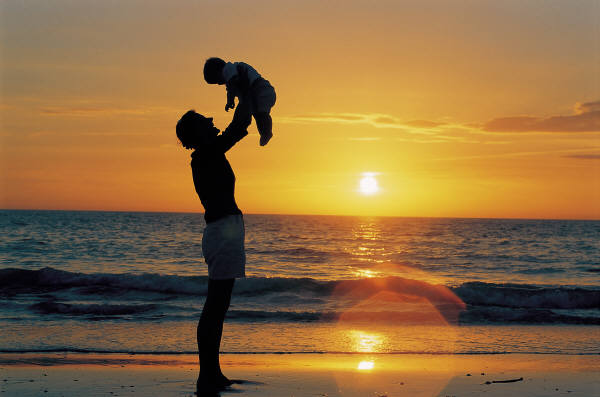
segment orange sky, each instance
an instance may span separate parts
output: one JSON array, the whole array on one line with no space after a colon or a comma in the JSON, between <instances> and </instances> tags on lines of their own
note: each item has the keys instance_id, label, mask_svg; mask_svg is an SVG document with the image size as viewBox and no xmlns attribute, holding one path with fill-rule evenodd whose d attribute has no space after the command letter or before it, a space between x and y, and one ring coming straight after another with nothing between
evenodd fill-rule
<instances>
[{"instance_id":1,"label":"orange sky","mask_svg":"<svg viewBox=\"0 0 600 397\"><path fill-rule=\"evenodd\" d=\"M5 1L1 5L1 208L82 209L202 212L191 178L188 152L177 144L173 125L190 108L214 118L217 126L224 129L233 114L224 112L225 88L205 84L202 77L202 62L211 56L250 63L277 89L277 103L273 111L274 137L267 147L259 147L256 129L227 154L237 176L236 200L245 213L267 213L600 219L600 3L596 1L281 1ZM359 179L364 172L374 172L381 190L370 197L358 192Z\"/></svg>"}]
</instances>

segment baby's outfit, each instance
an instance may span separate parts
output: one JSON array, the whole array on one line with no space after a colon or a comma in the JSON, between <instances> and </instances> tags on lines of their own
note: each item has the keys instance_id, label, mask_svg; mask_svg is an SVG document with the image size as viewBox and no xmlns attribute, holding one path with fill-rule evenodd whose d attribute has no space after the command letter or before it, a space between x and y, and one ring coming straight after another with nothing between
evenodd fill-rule
<instances>
[{"instance_id":1,"label":"baby's outfit","mask_svg":"<svg viewBox=\"0 0 600 397\"><path fill-rule=\"evenodd\" d=\"M276 101L276 94L273 86L265 79L251 66L243 62L227 62L223 69L223 77L226 83L226 88L229 94L233 95L238 97L240 101L249 100L252 114L263 113L270 113L270 110L274 105ZM237 84L230 83L232 78L237 75L238 77Z\"/></svg>"}]
</instances>

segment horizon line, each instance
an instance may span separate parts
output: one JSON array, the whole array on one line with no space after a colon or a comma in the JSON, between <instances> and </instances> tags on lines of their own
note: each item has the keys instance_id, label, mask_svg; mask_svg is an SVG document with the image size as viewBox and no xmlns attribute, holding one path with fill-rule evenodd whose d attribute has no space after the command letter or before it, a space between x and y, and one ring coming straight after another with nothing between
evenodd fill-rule
<instances>
[{"instance_id":1,"label":"horizon line","mask_svg":"<svg viewBox=\"0 0 600 397\"><path fill-rule=\"evenodd\" d=\"M548 218L534 217L530 218L518 217L493 217L471 216L419 216L397 215L363 215L341 214L306 214L278 213L261 213L243 212L243 215L281 216L314 216L333 217L376 218L394 218L417 219L465 219L498 220L536 220L559 221L600 221L600 218ZM0 208L0 211L36 211L59 212L96 212L119 213L146 213L169 214L188 214L203 215L205 212L179 211L137 210L116 210L94 209L55 209L33 208Z\"/></svg>"}]
</instances>

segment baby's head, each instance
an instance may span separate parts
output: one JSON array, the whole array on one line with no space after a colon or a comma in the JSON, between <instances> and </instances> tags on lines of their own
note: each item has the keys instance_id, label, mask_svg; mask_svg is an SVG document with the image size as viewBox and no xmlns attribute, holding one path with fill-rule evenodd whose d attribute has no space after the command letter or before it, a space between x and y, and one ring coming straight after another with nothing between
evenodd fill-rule
<instances>
[{"instance_id":1,"label":"baby's head","mask_svg":"<svg viewBox=\"0 0 600 397\"><path fill-rule=\"evenodd\" d=\"M225 65L225 61L217 57L213 57L206 60L204 67L204 77L207 83L212 84L224 84L225 82L222 71Z\"/></svg>"}]
</instances>

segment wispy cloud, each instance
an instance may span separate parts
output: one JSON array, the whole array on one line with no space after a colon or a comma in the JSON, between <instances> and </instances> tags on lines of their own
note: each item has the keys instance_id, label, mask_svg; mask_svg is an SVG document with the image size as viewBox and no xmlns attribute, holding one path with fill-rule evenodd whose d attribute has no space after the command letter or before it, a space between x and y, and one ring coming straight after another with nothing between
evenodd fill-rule
<instances>
[{"instance_id":1,"label":"wispy cloud","mask_svg":"<svg viewBox=\"0 0 600 397\"><path fill-rule=\"evenodd\" d=\"M411 120L413 121L408 121L403 123L404 125L412 127L423 128L434 128L445 125L445 123L426 120Z\"/></svg>"},{"instance_id":2,"label":"wispy cloud","mask_svg":"<svg viewBox=\"0 0 600 397\"><path fill-rule=\"evenodd\" d=\"M580 148L575 148L573 149L550 150L546 151L528 151L510 152L491 154L464 156L438 158L430 159L433 161L451 161L472 160L477 159L500 158L525 157L532 156L542 156L554 154L575 153L580 152L589 148L584 149ZM572 154L563 156L561 157L583 158L579 156L595 156L593 155Z\"/></svg>"},{"instance_id":3,"label":"wispy cloud","mask_svg":"<svg viewBox=\"0 0 600 397\"><path fill-rule=\"evenodd\" d=\"M140 109L105 108L93 107L44 107L39 110L40 114L50 116L65 116L88 117L94 117L100 115L121 115L125 114L130 115L142 115L147 113Z\"/></svg>"},{"instance_id":4,"label":"wispy cloud","mask_svg":"<svg viewBox=\"0 0 600 397\"><path fill-rule=\"evenodd\" d=\"M381 140L381 137L349 137L348 140L355 141L377 141Z\"/></svg>"},{"instance_id":5,"label":"wispy cloud","mask_svg":"<svg viewBox=\"0 0 600 397\"><path fill-rule=\"evenodd\" d=\"M435 132L428 130L444 124L437 122L422 120L403 121L391 115L374 113L320 113L318 114L279 117L277 121L284 123L325 123L348 124L365 124L377 128L384 128L399 129L406 133L426 135L435 135Z\"/></svg>"},{"instance_id":6,"label":"wispy cloud","mask_svg":"<svg viewBox=\"0 0 600 397\"><path fill-rule=\"evenodd\" d=\"M278 117L276 122L287 123L316 123L329 123L347 125L360 124L382 129L394 129L401 133L392 139L398 141L424 144L437 143L450 143L448 142L474 144L487 143L484 141L471 138L472 134L479 134L494 135L488 132L483 132L475 126L418 119L405 121L391 115L374 113L320 113L318 114ZM356 141L379 141L385 139L380 136L373 137L367 136L363 137L349 137L344 139Z\"/></svg>"},{"instance_id":7,"label":"wispy cloud","mask_svg":"<svg viewBox=\"0 0 600 397\"><path fill-rule=\"evenodd\" d=\"M44 116L80 117L133 116L148 116L160 113L170 113L174 111L174 109L159 107L136 108L132 108L104 105L83 105L79 106L47 106L39 108L39 113Z\"/></svg>"},{"instance_id":8,"label":"wispy cloud","mask_svg":"<svg viewBox=\"0 0 600 397\"><path fill-rule=\"evenodd\" d=\"M449 142L475 144L506 144L511 143L501 140L473 139L474 135L498 136L498 133L559 133L600 132L600 101L577 103L574 107L574 115L560 115L543 118L532 116L499 117L482 124L468 123L455 123L441 122L421 119L403 120L392 115L375 113L320 113L304 115L278 117L276 122L285 123L313 123L317 124L326 123L347 125L360 124L382 129L394 129L402 133L395 137L396 141L419 143L440 143ZM346 139L358 141L379 141L383 137L350 137Z\"/></svg>"},{"instance_id":9,"label":"wispy cloud","mask_svg":"<svg viewBox=\"0 0 600 397\"><path fill-rule=\"evenodd\" d=\"M571 155L563 156L563 157L567 158L585 160L600 160L600 154L575 154Z\"/></svg>"},{"instance_id":10,"label":"wispy cloud","mask_svg":"<svg viewBox=\"0 0 600 397\"><path fill-rule=\"evenodd\" d=\"M574 106L575 112L576 114L580 114L592 112L596 112L600 111L600 101L593 101L595 102L580 103L576 103L575 108Z\"/></svg>"},{"instance_id":11,"label":"wispy cloud","mask_svg":"<svg viewBox=\"0 0 600 397\"><path fill-rule=\"evenodd\" d=\"M496 118L486 123L482 126L482 130L492 132L506 132L510 133L523 132L561 132L565 133L576 132L600 132L600 101L579 103L575 105L575 115L560 115L543 118L528 116L520 116Z\"/></svg>"},{"instance_id":12,"label":"wispy cloud","mask_svg":"<svg viewBox=\"0 0 600 397\"><path fill-rule=\"evenodd\" d=\"M397 141L404 142L421 143L425 144L430 143L449 143L447 142L464 143L477 144L482 142L478 140L474 140L460 135L448 135L436 134L438 135L423 137L413 137L415 136L407 137L400 137L396 138Z\"/></svg>"}]
</instances>

